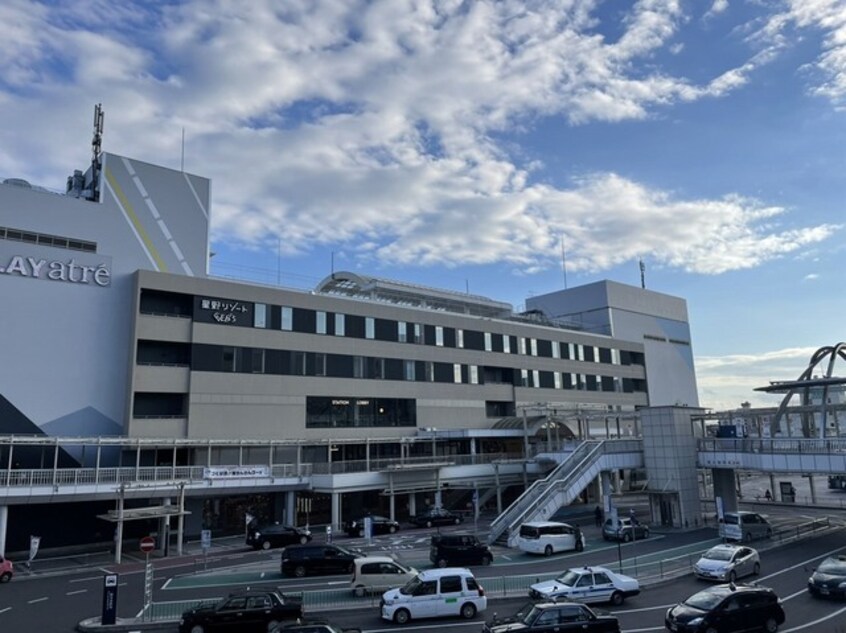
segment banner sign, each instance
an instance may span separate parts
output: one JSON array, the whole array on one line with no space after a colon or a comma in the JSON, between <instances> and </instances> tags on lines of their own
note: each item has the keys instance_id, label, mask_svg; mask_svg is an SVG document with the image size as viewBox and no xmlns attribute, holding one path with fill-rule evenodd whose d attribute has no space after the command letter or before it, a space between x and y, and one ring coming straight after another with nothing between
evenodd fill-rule
<instances>
[{"instance_id":1,"label":"banner sign","mask_svg":"<svg viewBox=\"0 0 846 633\"><path fill-rule=\"evenodd\" d=\"M270 477L270 468L266 465L260 465L258 466L217 466L204 468L203 473L204 479L230 479Z\"/></svg>"},{"instance_id":2,"label":"banner sign","mask_svg":"<svg viewBox=\"0 0 846 633\"><path fill-rule=\"evenodd\" d=\"M36 556L39 548L40 542L40 536L30 536L30 546L28 562L32 562Z\"/></svg>"}]
</instances>

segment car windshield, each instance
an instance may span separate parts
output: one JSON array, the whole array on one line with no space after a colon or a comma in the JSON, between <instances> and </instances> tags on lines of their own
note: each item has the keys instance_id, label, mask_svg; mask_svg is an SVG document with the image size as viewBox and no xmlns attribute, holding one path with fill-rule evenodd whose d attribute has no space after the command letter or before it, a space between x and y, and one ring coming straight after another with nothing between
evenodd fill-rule
<instances>
[{"instance_id":1,"label":"car windshield","mask_svg":"<svg viewBox=\"0 0 846 633\"><path fill-rule=\"evenodd\" d=\"M357 554L351 550L345 547L341 546L336 546L337 551L342 554L353 556L356 556Z\"/></svg>"},{"instance_id":2,"label":"car windshield","mask_svg":"<svg viewBox=\"0 0 846 633\"><path fill-rule=\"evenodd\" d=\"M693 595L684 601L684 604L690 607L704 611L709 611L719 605L725 596L724 592L709 590L705 590Z\"/></svg>"},{"instance_id":3,"label":"car windshield","mask_svg":"<svg viewBox=\"0 0 846 633\"><path fill-rule=\"evenodd\" d=\"M561 584L568 586L574 586L579 579L581 575L571 570L569 570L561 576L555 579L555 581Z\"/></svg>"},{"instance_id":4,"label":"car windshield","mask_svg":"<svg viewBox=\"0 0 846 633\"><path fill-rule=\"evenodd\" d=\"M739 523L739 517L736 515L726 514L723 520L725 524L729 524L736 525Z\"/></svg>"},{"instance_id":5,"label":"car windshield","mask_svg":"<svg viewBox=\"0 0 846 633\"><path fill-rule=\"evenodd\" d=\"M537 606L533 606L528 609L525 608L517 613L514 619L515 621L526 625L530 625L543 610L536 607Z\"/></svg>"},{"instance_id":6,"label":"car windshield","mask_svg":"<svg viewBox=\"0 0 846 633\"><path fill-rule=\"evenodd\" d=\"M706 559L718 561L730 561L732 557L733 553L731 550L727 550L722 548L713 548L705 553L703 557Z\"/></svg>"},{"instance_id":7,"label":"car windshield","mask_svg":"<svg viewBox=\"0 0 846 633\"><path fill-rule=\"evenodd\" d=\"M407 573L411 572L411 568L407 566L406 566L398 561L394 561L395 564L401 569L405 572Z\"/></svg>"},{"instance_id":8,"label":"car windshield","mask_svg":"<svg viewBox=\"0 0 846 633\"><path fill-rule=\"evenodd\" d=\"M817 570L819 572L834 575L846 575L846 561L835 558L828 558L821 563Z\"/></svg>"},{"instance_id":9,"label":"car windshield","mask_svg":"<svg viewBox=\"0 0 846 633\"><path fill-rule=\"evenodd\" d=\"M539 529L534 526L524 526L526 525L520 527L520 537L535 539L539 537Z\"/></svg>"},{"instance_id":10,"label":"car windshield","mask_svg":"<svg viewBox=\"0 0 846 633\"><path fill-rule=\"evenodd\" d=\"M422 583L418 575L406 583L403 587L399 589L400 593L404 595L413 595L415 591Z\"/></svg>"}]
</instances>

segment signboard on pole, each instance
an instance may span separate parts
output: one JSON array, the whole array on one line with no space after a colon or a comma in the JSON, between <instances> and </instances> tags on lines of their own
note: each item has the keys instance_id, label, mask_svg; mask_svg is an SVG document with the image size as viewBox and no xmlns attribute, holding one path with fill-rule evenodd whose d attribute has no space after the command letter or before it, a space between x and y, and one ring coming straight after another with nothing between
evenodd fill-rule
<instances>
[{"instance_id":1,"label":"signboard on pole","mask_svg":"<svg viewBox=\"0 0 846 633\"><path fill-rule=\"evenodd\" d=\"M211 545L211 530L205 529L201 531L201 547L204 553L210 549Z\"/></svg>"},{"instance_id":2,"label":"signboard on pole","mask_svg":"<svg viewBox=\"0 0 846 633\"><path fill-rule=\"evenodd\" d=\"M140 539L139 544L140 551L146 554L148 554L155 549L155 540L152 536L148 536Z\"/></svg>"},{"instance_id":3,"label":"signboard on pole","mask_svg":"<svg viewBox=\"0 0 846 633\"><path fill-rule=\"evenodd\" d=\"M718 520L723 522L724 518L724 513L723 500L721 496L715 496L715 502Z\"/></svg>"},{"instance_id":4,"label":"signboard on pole","mask_svg":"<svg viewBox=\"0 0 846 633\"><path fill-rule=\"evenodd\" d=\"M29 552L28 565L32 562L37 554L39 548L40 542L40 536L30 535L30 548Z\"/></svg>"},{"instance_id":5,"label":"signboard on pole","mask_svg":"<svg viewBox=\"0 0 846 633\"><path fill-rule=\"evenodd\" d=\"M104 576L102 609L101 616L101 625L114 625L116 622L117 604L118 574L108 574Z\"/></svg>"},{"instance_id":6,"label":"signboard on pole","mask_svg":"<svg viewBox=\"0 0 846 633\"><path fill-rule=\"evenodd\" d=\"M364 535L369 542L372 538L373 534L373 523L372 518L368 516L364 518Z\"/></svg>"}]
</instances>

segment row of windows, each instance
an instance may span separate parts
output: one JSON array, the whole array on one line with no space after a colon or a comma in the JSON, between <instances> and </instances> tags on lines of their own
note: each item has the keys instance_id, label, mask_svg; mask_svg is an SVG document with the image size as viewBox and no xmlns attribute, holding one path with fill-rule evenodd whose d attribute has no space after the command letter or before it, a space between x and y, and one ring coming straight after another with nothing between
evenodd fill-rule
<instances>
[{"instance_id":1,"label":"row of windows","mask_svg":"<svg viewBox=\"0 0 846 633\"><path fill-rule=\"evenodd\" d=\"M412 399L357 397L317 397L309 396L306 400L306 428L401 427L416 427L416 401Z\"/></svg>"},{"instance_id":2,"label":"row of windows","mask_svg":"<svg viewBox=\"0 0 846 633\"><path fill-rule=\"evenodd\" d=\"M94 253L96 250L96 243L64 237L19 230L0 226L0 239L23 242Z\"/></svg>"},{"instance_id":3,"label":"row of windows","mask_svg":"<svg viewBox=\"0 0 846 633\"><path fill-rule=\"evenodd\" d=\"M581 373L518 369L503 367L338 354L285 350L194 344L191 351L190 368L196 371L207 371L321 377L351 378L478 385L483 384L510 384L520 387L629 393L646 391L645 380ZM147 342L139 341L139 362L143 356L148 364L153 362L149 353L140 353ZM156 342L156 348L161 348L162 343Z\"/></svg>"},{"instance_id":4,"label":"row of windows","mask_svg":"<svg viewBox=\"0 0 846 633\"><path fill-rule=\"evenodd\" d=\"M495 333L367 317L256 303L254 307L253 327L275 329L294 332L360 338L390 342L420 344L444 347L562 359L618 365L643 364L642 354L610 348L526 337L520 337Z\"/></svg>"}]
</instances>

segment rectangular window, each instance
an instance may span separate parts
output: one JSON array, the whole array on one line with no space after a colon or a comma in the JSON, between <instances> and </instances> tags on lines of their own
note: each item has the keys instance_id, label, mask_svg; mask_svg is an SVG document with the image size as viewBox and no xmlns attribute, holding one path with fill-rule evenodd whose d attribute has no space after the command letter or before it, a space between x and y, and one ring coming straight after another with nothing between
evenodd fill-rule
<instances>
[{"instance_id":1,"label":"rectangular window","mask_svg":"<svg viewBox=\"0 0 846 633\"><path fill-rule=\"evenodd\" d=\"M425 361L425 382L435 382L434 364L432 361Z\"/></svg>"},{"instance_id":2,"label":"rectangular window","mask_svg":"<svg viewBox=\"0 0 846 633\"><path fill-rule=\"evenodd\" d=\"M560 343L557 341L552 341L552 357L555 359L559 359L561 358L560 353Z\"/></svg>"},{"instance_id":3,"label":"rectangular window","mask_svg":"<svg viewBox=\"0 0 846 633\"><path fill-rule=\"evenodd\" d=\"M327 361L325 353L314 353L314 376L327 376Z\"/></svg>"},{"instance_id":4,"label":"rectangular window","mask_svg":"<svg viewBox=\"0 0 846 633\"><path fill-rule=\"evenodd\" d=\"M365 371L365 358L361 356L353 356L353 378L363 378L366 376Z\"/></svg>"},{"instance_id":5,"label":"rectangular window","mask_svg":"<svg viewBox=\"0 0 846 633\"><path fill-rule=\"evenodd\" d=\"M422 326L418 323L413 323L413 334L414 338L413 342L416 344L420 344L422 341Z\"/></svg>"},{"instance_id":6,"label":"rectangular window","mask_svg":"<svg viewBox=\"0 0 846 633\"><path fill-rule=\"evenodd\" d=\"M345 314L335 313L335 336L345 336Z\"/></svg>"},{"instance_id":7,"label":"rectangular window","mask_svg":"<svg viewBox=\"0 0 846 633\"><path fill-rule=\"evenodd\" d=\"M406 322L400 320L397 324L397 341L403 343L407 342L407 327Z\"/></svg>"},{"instance_id":8,"label":"rectangular window","mask_svg":"<svg viewBox=\"0 0 846 633\"><path fill-rule=\"evenodd\" d=\"M415 381L416 379L415 361L411 360L404 360L404 380L409 381Z\"/></svg>"},{"instance_id":9,"label":"rectangular window","mask_svg":"<svg viewBox=\"0 0 846 633\"><path fill-rule=\"evenodd\" d=\"M435 326L435 346L444 346L444 330L442 326Z\"/></svg>"},{"instance_id":10,"label":"rectangular window","mask_svg":"<svg viewBox=\"0 0 846 633\"><path fill-rule=\"evenodd\" d=\"M469 365L469 380L470 384L479 384L479 377L478 366L474 365Z\"/></svg>"},{"instance_id":11,"label":"rectangular window","mask_svg":"<svg viewBox=\"0 0 846 633\"><path fill-rule=\"evenodd\" d=\"M254 306L254 327L259 328L267 328L267 304L257 303Z\"/></svg>"},{"instance_id":12,"label":"rectangular window","mask_svg":"<svg viewBox=\"0 0 846 633\"><path fill-rule=\"evenodd\" d=\"M281 330L286 331L293 331L293 310L291 307L287 307L283 306L281 309Z\"/></svg>"},{"instance_id":13,"label":"rectangular window","mask_svg":"<svg viewBox=\"0 0 846 633\"><path fill-rule=\"evenodd\" d=\"M524 387L529 387L529 374L528 370L524 369L520 369L521 375L521 386Z\"/></svg>"},{"instance_id":14,"label":"rectangular window","mask_svg":"<svg viewBox=\"0 0 846 633\"><path fill-rule=\"evenodd\" d=\"M223 371L232 372L236 372L236 348L232 347L223 347L222 354L223 352Z\"/></svg>"},{"instance_id":15,"label":"rectangular window","mask_svg":"<svg viewBox=\"0 0 846 633\"><path fill-rule=\"evenodd\" d=\"M319 310L316 314L316 334L327 334L327 313Z\"/></svg>"},{"instance_id":16,"label":"rectangular window","mask_svg":"<svg viewBox=\"0 0 846 633\"><path fill-rule=\"evenodd\" d=\"M559 372L554 372L554 388L558 390L562 389L562 374Z\"/></svg>"},{"instance_id":17,"label":"rectangular window","mask_svg":"<svg viewBox=\"0 0 846 633\"><path fill-rule=\"evenodd\" d=\"M524 355L528 354L527 353L527 349L526 338L524 337L519 337L519 354Z\"/></svg>"},{"instance_id":18,"label":"rectangular window","mask_svg":"<svg viewBox=\"0 0 846 633\"><path fill-rule=\"evenodd\" d=\"M265 369L264 363L265 359L265 349L253 349L251 355L251 369L252 373L264 373Z\"/></svg>"},{"instance_id":19,"label":"rectangular window","mask_svg":"<svg viewBox=\"0 0 846 633\"><path fill-rule=\"evenodd\" d=\"M373 317L365 317L365 339L375 339L375 321Z\"/></svg>"},{"instance_id":20,"label":"rectangular window","mask_svg":"<svg viewBox=\"0 0 846 633\"><path fill-rule=\"evenodd\" d=\"M506 353L510 354L511 353L510 342L510 337L507 335L503 335L503 352Z\"/></svg>"},{"instance_id":21,"label":"rectangular window","mask_svg":"<svg viewBox=\"0 0 846 633\"><path fill-rule=\"evenodd\" d=\"M489 332L484 332L484 349L489 352L492 351L492 334Z\"/></svg>"},{"instance_id":22,"label":"rectangular window","mask_svg":"<svg viewBox=\"0 0 846 633\"><path fill-rule=\"evenodd\" d=\"M534 387L540 387L540 374L539 370L532 370L532 376L533 380L532 385Z\"/></svg>"},{"instance_id":23,"label":"rectangular window","mask_svg":"<svg viewBox=\"0 0 846 633\"><path fill-rule=\"evenodd\" d=\"M576 360L580 361L584 361L584 346L580 344L575 345L576 356Z\"/></svg>"},{"instance_id":24,"label":"rectangular window","mask_svg":"<svg viewBox=\"0 0 846 633\"><path fill-rule=\"evenodd\" d=\"M462 365L456 362L453 366L453 381L458 384L462 383Z\"/></svg>"},{"instance_id":25,"label":"rectangular window","mask_svg":"<svg viewBox=\"0 0 846 633\"><path fill-rule=\"evenodd\" d=\"M531 337L530 342L530 347L531 355L533 356L537 356L538 354L538 350L537 339Z\"/></svg>"}]
</instances>

